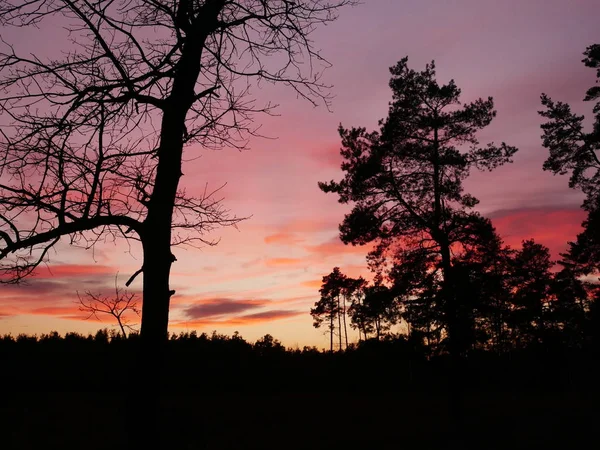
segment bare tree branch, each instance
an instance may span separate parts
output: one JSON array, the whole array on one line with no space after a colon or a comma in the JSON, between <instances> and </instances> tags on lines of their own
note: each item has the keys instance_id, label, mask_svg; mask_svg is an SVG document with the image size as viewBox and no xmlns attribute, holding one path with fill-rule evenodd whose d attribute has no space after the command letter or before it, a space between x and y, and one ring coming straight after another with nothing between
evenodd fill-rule
<instances>
[{"instance_id":1,"label":"bare tree branch","mask_svg":"<svg viewBox=\"0 0 600 450\"><path fill-rule=\"evenodd\" d=\"M101 294L102 293L95 294L89 291L85 291L85 297L81 297L77 291L79 310L88 314L86 320L92 317L101 320L98 315L101 314L112 316L117 322L123 336L127 336L125 329L131 331L138 332L134 325L130 323L127 317L131 311L139 317L140 313L135 293L129 293L119 288L117 282L118 273L115 277L115 292L114 297Z\"/></svg>"}]
</instances>

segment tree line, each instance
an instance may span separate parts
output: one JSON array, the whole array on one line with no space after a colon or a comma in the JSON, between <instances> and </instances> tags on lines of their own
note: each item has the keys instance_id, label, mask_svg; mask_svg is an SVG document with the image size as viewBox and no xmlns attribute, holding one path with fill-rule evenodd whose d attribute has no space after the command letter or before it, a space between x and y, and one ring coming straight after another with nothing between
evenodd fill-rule
<instances>
[{"instance_id":1,"label":"tree line","mask_svg":"<svg viewBox=\"0 0 600 450\"><path fill-rule=\"evenodd\" d=\"M164 349L165 367L154 375L158 392L205 390L209 385L212 392L341 392L422 391L447 395L450 361L447 353L431 354L429 347L419 337L386 332L381 338L352 342L340 352L327 352L312 346L288 347L269 334L254 341L246 340L237 332L230 336L219 333L198 333L194 332L170 333ZM125 336L115 330L102 329L93 334L84 335L72 332L61 335L56 332L39 335L0 336L0 356L7 369L0 372L0 381L11 387L11 393L22 391L84 391L129 392L134 396L140 379L146 372L140 364L142 340L138 332ZM465 384L471 389L584 390L590 388L597 374L587 348L572 348L567 352L530 346L499 354L480 349L472 351L467 361L469 369L463 373ZM540 372L552 373L551 377L540 379Z\"/></svg>"}]
</instances>

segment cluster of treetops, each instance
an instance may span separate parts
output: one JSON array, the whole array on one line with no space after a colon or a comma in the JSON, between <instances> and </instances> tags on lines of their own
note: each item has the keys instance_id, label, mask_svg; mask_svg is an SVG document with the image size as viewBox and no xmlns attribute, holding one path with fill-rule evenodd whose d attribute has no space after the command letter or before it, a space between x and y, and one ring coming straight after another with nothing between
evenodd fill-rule
<instances>
[{"instance_id":1,"label":"cluster of treetops","mask_svg":"<svg viewBox=\"0 0 600 450\"><path fill-rule=\"evenodd\" d=\"M366 259L374 275L372 283L346 276L337 267L322 280L321 297L311 311L315 327L329 331L329 350L348 346L347 326L357 329L363 339L381 336L401 321L409 338L423 343L432 354L446 351L458 357L478 349L499 353L536 346L577 349L597 347L599 313L600 227L600 102L595 104L592 131L584 132L584 117L573 113L569 105L542 94L542 143L549 153L543 168L557 174L571 173L570 186L585 193L583 208L589 214L580 233L557 262L552 260L549 249L531 238L516 249L505 245L490 221L474 209L479 200L464 191L463 183L473 169L488 171L510 162L517 149L504 143L481 145L475 133L489 125L496 114L492 98L464 104L459 101L460 90L453 81L441 86L435 79L435 66L433 62L420 72L408 68L406 57L390 69L393 97L387 118L381 120L379 131L369 132L364 128L340 128L343 180L318 183L322 191L339 195L339 202L353 206L340 225L340 237L345 244L374 246ZM595 69L600 80L600 45L591 45L584 53L584 65ZM589 89L584 101L600 100L600 84Z\"/></svg>"}]
</instances>

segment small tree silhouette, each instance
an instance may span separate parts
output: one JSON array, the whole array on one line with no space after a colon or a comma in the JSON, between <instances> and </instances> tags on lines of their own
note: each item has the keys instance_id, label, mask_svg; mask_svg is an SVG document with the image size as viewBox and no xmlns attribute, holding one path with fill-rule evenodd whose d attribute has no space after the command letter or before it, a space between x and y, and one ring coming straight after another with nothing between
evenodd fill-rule
<instances>
[{"instance_id":1,"label":"small tree silhouette","mask_svg":"<svg viewBox=\"0 0 600 450\"><path fill-rule=\"evenodd\" d=\"M117 282L117 277L115 277L115 292L114 296L107 296L100 293L96 294L86 290L84 298L77 293L79 306L80 311L88 313L87 320L93 317L99 320L98 314L104 314L109 315L115 318L122 333L123 337L127 336L125 329L128 329L130 333L138 331L129 321L126 317L129 312L134 312L139 318L140 312L138 306L138 302L135 293L130 293L118 287Z\"/></svg>"}]
</instances>

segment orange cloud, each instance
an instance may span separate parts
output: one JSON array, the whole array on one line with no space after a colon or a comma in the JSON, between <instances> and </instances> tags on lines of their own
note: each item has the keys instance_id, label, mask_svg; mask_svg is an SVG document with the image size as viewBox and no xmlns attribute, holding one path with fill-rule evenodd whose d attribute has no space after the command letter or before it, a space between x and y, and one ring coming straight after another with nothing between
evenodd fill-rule
<instances>
[{"instance_id":1,"label":"orange cloud","mask_svg":"<svg viewBox=\"0 0 600 450\"><path fill-rule=\"evenodd\" d=\"M264 238L264 242L267 244L290 245L295 245L305 240L292 233L281 232L283 233L277 233L269 235Z\"/></svg>"},{"instance_id":2,"label":"orange cloud","mask_svg":"<svg viewBox=\"0 0 600 450\"><path fill-rule=\"evenodd\" d=\"M305 281L300 284L304 287L305 287L313 289L318 290L321 288L322 284L322 280L320 279L316 280L313 280Z\"/></svg>"},{"instance_id":3,"label":"orange cloud","mask_svg":"<svg viewBox=\"0 0 600 450\"><path fill-rule=\"evenodd\" d=\"M273 234L295 234L314 233L330 231L334 231L338 229L339 222L344 217L337 214L331 214L330 216L326 214L319 214L319 218L297 218L275 227L260 227L269 229L273 231Z\"/></svg>"},{"instance_id":4,"label":"orange cloud","mask_svg":"<svg viewBox=\"0 0 600 450\"><path fill-rule=\"evenodd\" d=\"M72 306L51 306L36 308L29 310L27 314L46 315L56 315L60 316L70 314L75 314L79 313L81 318L85 317L76 305Z\"/></svg>"},{"instance_id":5,"label":"orange cloud","mask_svg":"<svg viewBox=\"0 0 600 450\"><path fill-rule=\"evenodd\" d=\"M86 313L79 310L78 306L74 305L72 306L51 306L32 309L27 311L27 314L37 315L54 316L62 319L73 320L77 320L81 321L85 320L102 323L102 314L99 315L100 318L96 318L92 316L87 319L89 314ZM106 316L107 321L110 316Z\"/></svg>"},{"instance_id":6,"label":"orange cloud","mask_svg":"<svg viewBox=\"0 0 600 450\"><path fill-rule=\"evenodd\" d=\"M79 277L91 275L104 275L113 274L116 272L114 268L104 265L96 265L60 264L58 265L46 265L38 267L32 277L35 278L49 278L54 277L58 278L65 277Z\"/></svg>"},{"instance_id":7,"label":"orange cloud","mask_svg":"<svg viewBox=\"0 0 600 450\"><path fill-rule=\"evenodd\" d=\"M294 266L302 264L304 260L297 258L272 258L265 261L265 265L268 267Z\"/></svg>"}]
</instances>

